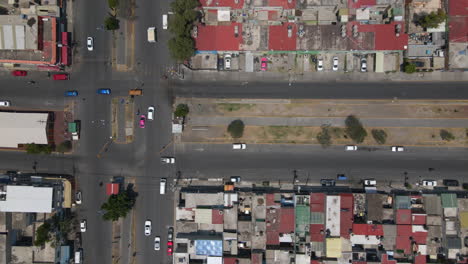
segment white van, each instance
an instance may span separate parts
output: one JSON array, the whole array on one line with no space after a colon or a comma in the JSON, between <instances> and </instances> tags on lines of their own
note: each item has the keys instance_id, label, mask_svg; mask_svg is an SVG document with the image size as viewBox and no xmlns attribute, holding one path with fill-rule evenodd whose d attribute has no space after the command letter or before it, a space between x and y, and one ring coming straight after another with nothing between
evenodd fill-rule
<instances>
[{"instance_id":1,"label":"white van","mask_svg":"<svg viewBox=\"0 0 468 264\"><path fill-rule=\"evenodd\" d=\"M161 195L165 194L166 188L166 180L167 182L166 178L161 178L160 183L160 193Z\"/></svg>"},{"instance_id":2,"label":"white van","mask_svg":"<svg viewBox=\"0 0 468 264\"><path fill-rule=\"evenodd\" d=\"M163 24L161 25L163 25L163 29L166 30L168 27L168 18L167 14L163 14L162 19Z\"/></svg>"},{"instance_id":3,"label":"white van","mask_svg":"<svg viewBox=\"0 0 468 264\"><path fill-rule=\"evenodd\" d=\"M148 38L148 42L152 43L156 42L156 28L154 27L149 27L147 31Z\"/></svg>"},{"instance_id":4,"label":"white van","mask_svg":"<svg viewBox=\"0 0 468 264\"><path fill-rule=\"evenodd\" d=\"M79 250L75 252L74 263L77 264L81 263L82 254L81 250L82 252L82 249L77 249Z\"/></svg>"}]
</instances>

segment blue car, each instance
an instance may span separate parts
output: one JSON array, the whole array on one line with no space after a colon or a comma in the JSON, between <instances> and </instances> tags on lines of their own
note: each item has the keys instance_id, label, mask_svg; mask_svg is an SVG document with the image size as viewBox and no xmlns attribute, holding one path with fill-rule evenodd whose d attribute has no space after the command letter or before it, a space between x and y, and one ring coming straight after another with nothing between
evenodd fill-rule
<instances>
[{"instance_id":1,"label":"blue car","mask_svg":"<svg viewBox=\"0 0 468 264\"><path fill-rule=\"evenodd\" d=\"M97 90L97 94L100 94L107 95L111 94L111 89L106 88L102 88Z\"/></svg>"},{"instance_id":2,"label":"blue car","mask_svg":"<svg viewBox=\"0 0 468 264\"><path fill-rule=\"evenodd\" d=\"M347 179L346 175L342 174L337 174L337 179L340 180L347 180Z\"/></svg>"},{"instance_id":3,"label":"blue car","mask_svg":"<svg viewBox=\"0 0 468 264\"><path fill-rule=\"evenodd\" d=\"M78 92L76 90L72 90L70 91L66 91L65 94L66 97L74 97L78 96Z\"/></svg>"}]
</instances>

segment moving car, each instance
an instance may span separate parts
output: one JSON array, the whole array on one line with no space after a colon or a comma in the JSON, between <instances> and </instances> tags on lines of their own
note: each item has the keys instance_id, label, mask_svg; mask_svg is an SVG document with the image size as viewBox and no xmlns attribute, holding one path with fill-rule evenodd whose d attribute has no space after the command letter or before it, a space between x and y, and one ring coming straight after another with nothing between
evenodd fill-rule
<instances>
[{"instance_id":1,"label":"moving car","mask_svg":"<svg viewBox=\"0 0 468 264\"><path fill-rule=\"evenodd\" d=\"M233 149L236 150L241 150L246 149L246 144L242 143L233 143Z\"/></svg>"},{"instance_id":2,"label":"moving car","mask_svg":"<svg viewBox=\"0 0 468 264\"><path fill-rule=\"evenodd\" d=\"M376 184L376 180L374 179L365 179L364 182L364 186L375 186Z\"/></svg>"},{"instance_id":3,"label":"moving car","mask_svg":"<svg viewBox=\"0 0 468 264\"><path fill-rule=\"evenodd\" d=\"M97 90L97 94L110 95L111 93L111 89L107 88L101 88Z\"/></svg>"},{"instance_id":4,"label":"moving car","mask_svg":"<svg viewBox=\"0 0 468 264\"><path fill-rule=\"evenodd\" d=\"M87 47L88 51L93 51L94 41L95 40L91 37L87 37Z\"/></svg>"},{"instance_id":5,"label":"moving car","mask_svg":"<svg viewBox=\"0 0 468 264\"><path fill-rule=\"evenodd\" d=\"M65 94L66 97L74 97L78 96L78 92L75 90L69 90L71 91L66 91Z\"/></svg>"},{"instance_id":6,"label":"moving car","mask_svg":"<svg viewBox=\"0 0 468 264\"><path fill-rule=\"evenodd\" d=\"M173 157L161 157L161 162L164 164L174 164L175 162L175 158Z\"/></svg>"},{"instance_id":7,"label":"moving car","mask_svg":"<svg viewBox=\"0 0 468 264\"><path fill-rule=\"evenodd\" d=\"M230 179L230 181L234 183L239 182L241 181L241 177L239 176L231 176Z\"/></svg>"},{"instance_id":8,"label":"moving car","mask_svg":"<svg viewBox=\"0 0 468 264\"><path fill-rule=\"evenodd\" d=\"M459 182L457 180L445 179L444 181L443 179L443 184L446 186L452 187L456 187L459 186Z\"/></svg>"},{"instance_id":9,"label":"moving car","mask_svg":"<svg viewBox=\"0 0 468 264\"><path fill-rule=\"evenodd\" d=\"M367 60L364 58L362 58L361 61L361 72L367 72Z\"/></svg>"},{"instance_id":10,"label":"moving car","mask_svg":"<svg viewBox=\"0 0 468 264\"><path fill-rule=\"evenodd\" d=\"M27 76L27 71L21 70L15 70L10 73L14 76Z\"/></svg>"},{"instance_id":11,"label":"moving car","mask_svg":"<svg viewBox=\"0 0 468 264\"><path fill-rule=\"evenodd\" d=\"M337 174L337 180L347 180L347 176L344 174Z\"/></svg>"},{"instance_id":12,"label":"moving car","mask_svg":"<svg viewBox=\"0 0 468 264\"><path fill-rule=\"evenodd\" d=\"M263 57L261 60L261 71L266 71L268 66L267 67L267 62L268 62L267 58Z\"/></svg>"},{"instance_id":13,"label":"moving car","mask_svg":"<svg viewBox=\"0 0 468 264\"><path fill-rule=\"evenodd\" d=\"M320 182L323 187L330 187L335 186L336 183L335 180L331 179L321 179Z\"/></svg>"},{"instance_id":14,"label":"moving car","mask_svg":"<svg viewBox=\"0 0 468 264\"><path fill-rule=\"evenodd\" d=\"M62 74L54 74L53 76L53 80L68 80L69 78L68 74L64 73Z\"/></svg>"},{"instance_id":15,"label":"moving car","mask_svg":"<svg viewBox=\"0 0 468 264\"><path fill-rule=\"evenodd\" d=\"M154 243L154 250L159 251L160 249L160 238L158 235L156 238L155 236Z\"/></svg>"},{"instance_id":16,"label":"moving car","mask_svg":"<svg viewBox=\"0 0 468 264\"><path fill-rule=\"evenodd\" d=\"M165 194L166 189L166 185L167 179L165 178L161 178L160 181L160 194L163 195Z\"/></svg>"},{"instance_id":17,"label":"moving car","mask_svg":"<svg viewBox=\"0 0 468 264\"><path fill-rule=\"evenodd\" d=\"M162 17L162 25L164 30L166 30L168 27L168 18L167 14L163 14Z\"/></svg>"},{"instance_id":18,"label":"moving car","mask_svg":"<svg viewBox=\"0 0 468 264\"><path fill-rule=\"evenodd\" d=\"M321 59L318 59L317 67L317 71L323 71L323 59L319 58Z\"/></svg>"},{"instance_id":19,"label":"moving car","mask_svg":"<svg viewBox=\"0 0 468 264\"><path fill-rule=\"evenodd\" d=\"M144 224L144 230L145 236L147 236L151 235L152 227L152 222L150 220L146 220Z\"/></svg>"},{"instance_id":20,"label":"moving car","mask_svg":"<svg viewBox=\"0 0 468 264\"><path fill-rule=\"evenodd\" d=\"M153 43L155 43L157 38L156 28L154 27L149 27L147 30L147 34L148 42Z\"/></svg>"},{"instance_id":21,"label":"moving car","mask_svg":"<svg viewBox=\"0 0 468 264\"><path fill-rule=\"evenodd\" d=\"M356 151L357 150L357 146L353 145L347 145L346 147L345 145L345 150L348 151Z\"/></svg>"},{"instance_id":22,"label":"moving car","mask_svg":"<svg viewBox=\"0 0 468 264\"><path fill-rule=\"evenodd\" d=\"M148 107L147 119L149 120L153 120L154 118L154 112L155 108L153 106L149 106L151 107Z\"/></svg>"},{"instance_id":23,"label":"moving car","mask_svg":"<svg viewBox=\"0 0 468 264\"><path fill-rule=\"evenodd\" d=\"M333 71L337 71L338 69L339 62L338 57L334 56L336 57L333 57Z\"/></svg>"},{"instance_id":24,"label":"moving car","mask_svg":"<svg viewBox=\"0 0 468 264\"><path fill-rule=\"evenodd\" d=\"M0 107L9 107L11 105L9 101L0 101Z\"/></svg>"},{"instance_id":25,"label":"moving car","mask_svg":"<svg viewBox=\"0 0 468 264\"><path fill-rule=\"evenodd\" d=\"M80 222L80 231L83 232L81 233L86 232L87 228L87 221L84 219L83 218Z\"/></svg>"},{"instance_id":26,"label":"moving car","mask_svg":"<svg viewBox=\"0 0 468 264\"><path fill-rule=\"evenodd\" d=\"M422 183L423 186L437 186L437 182L434 180L423 180Z\"/></svg>"},{"instance_id":27,"label":"moving car","mask_svg":"<svg viewBox=\"0 0 468 264\"><path fill-rule=\"evenodd\" d=\"M404 151L404 147L402 146L392 146L391 148L392 152L402 152Z\"/></svg>"},{"instance_id":28,"label":"moving car","mask_svg":"<svg viewBox=\"0 0 468 264\"><path fill-rule=\"evenodd\" d=\"M81 191L77 191L75 195L75 200L76 204L82 204L82 195Z\"/></svg>"},{"instance_id":29,"label":"moving car","mask_svg":"<svg viewBox=\"0 0 468 264\"><path fill-rule=\"evenodd\" d=\"M140 117L139 124L140 128L145 128L146 117L145 115L141 115Z\"/></svg>"},{"instance_id":30,"label":"moving car","mask_svg":"<svg viewBox=\"0 0 468 264\"><path fill-rule=\"evenodd\" d=\"M231 54L226 54L224 57L224 67L226 70L230 70L231 68Z\"/></svg>"}]
</instances>

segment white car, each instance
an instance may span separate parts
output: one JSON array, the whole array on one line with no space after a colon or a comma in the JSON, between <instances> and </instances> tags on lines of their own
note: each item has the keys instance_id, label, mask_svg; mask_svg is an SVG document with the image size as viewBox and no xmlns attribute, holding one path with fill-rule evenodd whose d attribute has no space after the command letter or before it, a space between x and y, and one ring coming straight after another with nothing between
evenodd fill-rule
<instances>
[{"instance_id":1,"label":"white car","mask_svg":"<svg viewBox=\"0 0 468 264\"><path fill-rule=\"evenodd\" d=\"M364 58L362 58L361 61L361 72L367 72L367 60Z\"/></svg>"},{"instance_id":2,"label":"white car","mask_svg":"<svg viewBox=\"0 0 468 264\"><path fill-rule=\"evenodd\" d=\"M0 101L0 107L9 107L10 106L10 102L8 101Z\"/></svg>"},{"instance_id":3,"label":"white car","mask_svg":"<svg viewBox=\"0 0 468 264\"><path fill-rule=\"evenodd\" d=\"M160 249L161 244L160 239L160 238L158 235L156 238L155 236L154 243L154 250L159 251Z\"/></svg>"},{"instance_id":4,"label":"white car","mask_svg":"<svg viewBox=\"0 0 468 264\"><path fill-rule=\"evenodd\" d=\"M149 106L151 107L148 107L148 111L147 118L149 120L153 120L154 118L154 110L155 110L153 106Z\"/></svg>"},{"instance_id":5,"label":"white car","mask_svg":"<svg viewBox=\"0 0 468 264\"><path fill-rule=\"evenodd\" d=\"M230 181L234 183L239 182L241 181L241 177L239 176L231 176L230 179Z\"/></svg>"},{"instance_id":6,"label":"white car","mask_svg":"<svg viewBox=\"0 0 468 264\"><path fill-rule=\"evenodd\" d=\"M242 143L233 143L233 149L236 150L242 150L246 149L246 144Z\"/></svg>"},{"instance_id":7,"label":"white car","mask_svg":"<svg viewBox=\"0 0 468 264\"><path fill-rule=\"evenodd\" d=\"M317 67L317 71L323 71L323 59L318 59Z\"/></svg>"},{"instance_id":8,"label":"white car","mask_svg":"<svg viewBox=\"0 0 468 264\"><path fill-rule=\"evenodd\" d=\"M404 151L404 147L402 146L392 146L391 148L392 152L402 152Z\"/></svg>"},{"instance_id":9,"label":"white car","mask_svg":"<svg viewBox=\"0 0 468 264\"><path fill-rule=\"evenodd\" d=\"M367 179L365 180L364 181L364 185L367 186L375 186L377 184L375 179Z\"/></svg>"},{"instance_id":10,"label":"white car","mask_svg":"<svg viewBox=\"0 0 468 264\"><path fill-rule=\"evenodd\" d=\"M333 71L337 71L338 69L339 62L338 57L334 56L336 57L333 57Z\"/></svg>"},{"instance_id":11,"label":"white car","mask_svg":"<svg viewBox=\"0 0 468 264\"><path fill-rule=\"evenodd\" d=\"M423 180L422 183L423 186L437 186L437 181L433 180Z\"/></svg>"},{"instance_id":12,"label":"white car","mask_svg":"<svg viewBox=\"0 0 468 264\"><path fill-rule=\"evenodd\" d=\"M87 228L87 221L84 219L83 218L80 222L80 231L83 232L81 233L86 232Z\"/></svg>"},{"instance_id":13,"label":"white car","mask_svg":"<svg viewBox=\"0 0 468 264\"><path fill-rule=\"evenodd\" d=\"M75 196L75 200L76 204L82 204L82 195L81 191L77 191Z\"/></svg>"},{"instance_id":14,"label":"white car","mask_svg":"<svg viewBox=\"0 0 468 264\"><path fill-rule=\"evenodd\" d=\"M91 37L87 37L87 47L88 51L93 51L94 43L94 39Z\"/></svg>"},{"instance_id":15,"label":"white car","mask_svg":"<svg viewBox=\"0 0 468 264\"><path fill-rule=\"evenodd\" d=\"M146 220L144 224L144 230L145 236L150 236L151 234L152 228L152 224L150 220Z\"/></svg>"},{"instance_id":16,"label":"white car","mask_svg":"<svg viewBox=\"0 0 468 264\"><path fill-rule=\"evenodd\" d=\"M173 157L161 157L161 162L164 164L174 164L175 162L175 158Z\"/></svg>"},{"instance_id":17,"label":"white car","mask_svg":"<svg viewBox=\"0 0 468 264\"><path fill-rule=\"evenodd\" d=\"M224 57L224 67L226 70L230 70L231 68L231 56L230 54L226 54Z\"/></svg>"},{"instance_id":18,"label":"white car","mask_svg":"<svg viewBox=\"0 0 468 264\"><path fill-rule=\"evenodd\" d=\"M357 146L353 145L347 145L346 147L345 145L345 150L348 151L356 151L357 150Z\"/></svg>"}]
</instances>

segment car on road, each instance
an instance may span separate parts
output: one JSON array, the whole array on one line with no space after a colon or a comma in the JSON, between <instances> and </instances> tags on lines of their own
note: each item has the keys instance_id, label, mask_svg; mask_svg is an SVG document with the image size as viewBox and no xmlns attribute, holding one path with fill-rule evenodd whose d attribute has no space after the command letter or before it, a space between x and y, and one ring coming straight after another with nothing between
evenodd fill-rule
<instances>
[{"instance_id":1,"label":"car on road","mask_svg":"<svg viewBox=\"0 0 468 264\"><path fill-rule=\"evenodd\" d=\"M358 149L357 146L353 145L346 145L345 148L346 151L356 151Z\"/></svg>"},{"instance_id":2,"label":"car on road","mask_svg":"<svg viewBox=\"0 0 468 264\"><path fill-rule=\"evenodd\" d=\"M236 150L242 150L246 149L246 144L242 143L233 143L233 149Z\"/></svg>"},{"instance_id":3,"label":"car on road","mask_svg":"<svg viewBox=\"0 0 468 264\"><path fill-rule=\"evenodd\" d=\"M422 186L435 186L433 187L437 186L437 181L433 180L423 180L422 182Z\"/></svg>"},{"instance_id":4,"label":"car on road","mask_svg":"<svg viewBox=\"0 0 468 264\"><path fill-rule=\"evenodd\" d=\"M224 57L224 69L226 70L230 70L231 68L231 58L232 60L231 54L226 54Z\"/></svg>"},{"instance_id":5,"label":"car on road","mask_svg":"<svg viewBox=\"0 0 468 264\"><path fill-rule=\"evenodd\" d=\"M168 242L167 245L167 254L168 256L172 256L173 252L173 242Z\"/></svg>"},{"instance_id":6,"label":"car on road","mask_svg":"<svg viewBox=\"0 0 468 264\"><path fill-rule=\"evenodd\" d=\"M97 90L97 94L110 95L111 93L111 89L107 88L101 88Z\"/></svg>"},{"instance_id":7,"label":"car on road","mask_svg":"<svg viewBox=\"0 0 468 264\"><path fill-rule=\"evenodd\" d=\"M86 232L87 228L87 221L84 219L83 218L80 222L80 231L83 232L81 233Z\"/></svg>"},{"instance_id":8,"label":"car on road","mask_svg":"<svg viewBox=\"0 0 468 264\"><path fill-rule=\"evenodd\" d=\"M317 71L323 71L323 59L319 58L321 59L318 59L317 66Z\"/></svg>"},{"instance_id":9,"label":"car on road","mask_svg":"<svg viewBox=\"0 0 468 264\"><path fill-rule=\"evenodd\" d=\"M361 72L367 72L367 60L364 58L362 58L361 61Z\"/></svg>"},{"instance_id":10,"label":"car on road","mask_svg":"<svg viewBox=\"0 0 468 264\"><path fill-rule=\"evenodd\" d=\"M323 187L331 187L335 186L336 183L335 180L331 179L322 179L321 178L320 183Z\"/></svg>"},{"instance_id":11,"label":"car on road","mask_svg":"<svg viewBox=\"0 0 468 264\"><path fill-rule=\"evenodd\" d=\"M159 251L160 249L161 243L160 245L161 241L159 236L157 236L156 238L155 236L154 243L154 250Z\"/></svg>"},{"instance_id":12,"label":"car on road","mask_svg":"<svg viewBox=\"0 0 468 264\"><path fill-rule=\"evenodd\" d=\"M0 107L9 107L11 105L10 102L11 101L2 100L4 101L0 101Z\"/></svg>"},{"instance_id":13,"label":"car on road","mask_svg":"<svg viewBox=\"0 0 468 264\"><path fill-rule=\"evenodd\" d=\"M94 45L94 41L93 37L87 37L87 47L88 51L93 51Z\"/></svg>"},{"instance_id":14,"label":"car on road","mask_svg":"<svg viewBox=\"0 0 468 264\"><path fill-rule=\"evenodd\" d=\"M154 114L155 108L153 106L149 106L148 108L147 119L149 120L153 120L154 118Z\"/></svg>"},{"instance_id":15,"label":"car on road","mask_svg":"<svg viewBox=\"0 0 468 264\"><path fill-rule=\"evenodd\" d=\"M174 231L173 227L169 227L168 230L168 239L167 237L168 242L172 242L173 240L173 235Z\"/></svg>"},{"instance_id":16,"label":"car on road","mask_svg":"<svg viewBox=\"0 0 468 264\"><path fill-rule=\"evenodd\" d=\"M443 181L443 185L450 187L455 187L459 186L459 184L458 180L444 179Z\"/></svg>"},{"instance_id":17,"label":"car on road","mask_svg":"<svg viewBox=\"0 0 468 264\"><path fill-rule=\"evenodd\" d=\"M76 204L82 204L82 193L81 191L77 191L75 195L75 200Z\"/></svg>"},{"instance_id":18,"label":"car on road","mask_svg":"<svg viewBox=\"0 0 468 264\"><path fill-rule=\"evenodd\" d=\"M334 56L336 57L333 57L333 71L337 71L338 70L339 62L338 57Z\"/></svg>"},{"instance_id":19,"label":"car on road","mask_svg":"<svg viewBox=\"0 0 468 264\"><path fill-rule=\"evenodd\" d=\"M78 96L78 92L75 90L69 90L71 91L66 91L65 94L66 97L74 97Z\"/></svg>"},{"instance_id":20,"label":"car on road","mask_svg":"<svg viewBox=\"0 0 468 264\"><path fill-rule=\"evenodd\" d=\"M141 128L145 128L146 118L146 116L145 115L141 115L140 118L139 123L139 127Z\"/></svg>"},{"instance_id":21,"label":"car on road","mask_svg":"<svg viewBox=\"0 0 468 264\"><path fill-rule=\"evenodd\" d=\"M391 149L392 152L403 152L405 150L403 146L392 146Z\"/></svg>"},{"instance_id":22,"label":"car on road","mask_svg":"<svg viewBox=\"0 0 468 264\"><path fill-rule=\"evenodd\" d=\"M241 181L241 177L239 176L231 176L230 179L230 181L234 183L239 182Z\"/></svg>"},{"instance_id":23,"label":"car on road","mask_svg":"<svg viewBox=\"0 0 468 264\"><path fill-rule=\"evenodd\" d=\"M375 179L366 179L363 181L364 185L365 186L375 186L377 183Z\"/></svg>"},{"instance_id":24,"label":"car on road","mask_svg":"<svg viewBox=\"0 0 468 264\"><path fill-rule=\"evenodd\" d=\"M268 67L267 62L268 62L267 58L263 57L262 59L261 57L261 71L266 71Z\"/></svg>"},{"instance_id":25,"label":"car on road","mask_svg":"<svg viewBox=\"0 0 468 264\"><path fill-rule=\"evenodd\" d=\"M337 174L337 180L347 180L347 176L344 174Z\"/></svg>"},{"instance_id":26,"label":"car on road","mask_svg":"<svg viewBox=\"0 0 468 264\"><path fill-rule=\"evenodd\" d=\"M21 70L15 70L10 73L14 76L27 76L27 71Z\"/></svg>"},{"instance_id":27,"label":"car on road","mask_svg":"<svg viewBox=\"0 0 468 264\"><path fill-rule=\"evenodd\" d=\"M68 74L64 73L60 74L55 74L51 77L53 77L53 80L68 80L69 78Z\"/></svg>"},{"instance_id":28,"label":"car on road","mask_svg":"<svg viewBox=\"0 0 468 264\"><path fill-rule=\"evenodd\" d=\"M161 157L161 163L166 164L174 164L175 162L175 158L173 157Z\"/></svg>"},{"instance_id":29,"label":"car on road","mask_svg":"<svg viewBox=\"0 0 468 264\"><path fill-rule=\"evenodd\" d=\"M144 232L145 236L150 236L151 234L152 228L152 224L151 220L146 220L144 223Z\"/></svg>"}]
</instances>

